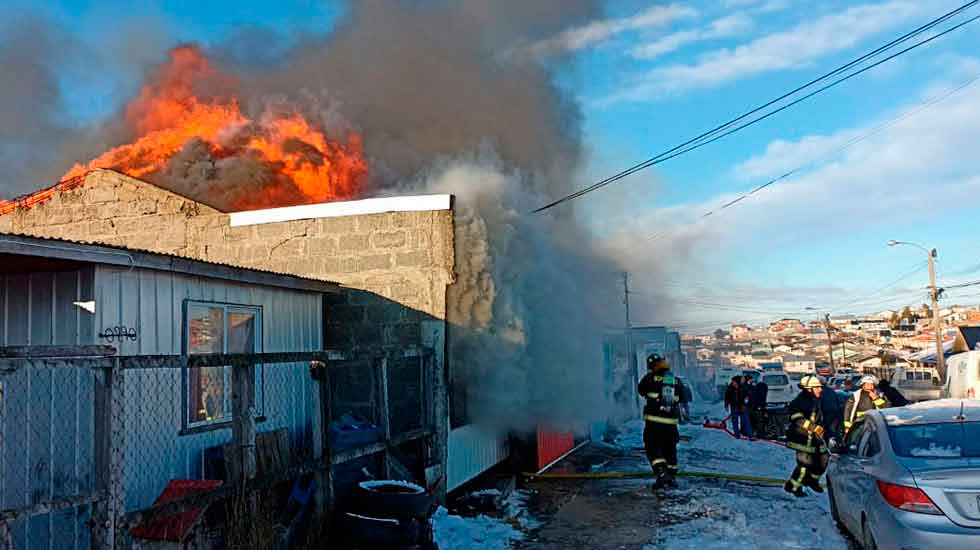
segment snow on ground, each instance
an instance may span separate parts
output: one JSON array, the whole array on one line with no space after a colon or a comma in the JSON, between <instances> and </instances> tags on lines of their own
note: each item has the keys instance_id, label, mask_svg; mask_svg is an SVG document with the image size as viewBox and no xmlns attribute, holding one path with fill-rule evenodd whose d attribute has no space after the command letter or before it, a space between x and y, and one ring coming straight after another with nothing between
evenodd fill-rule
<instances>
[{"instance_id":1,"label":"snow on ground","mask_svg":"<svg viewBox=\"0 0 980 550\"><path fill-rule=\"evenodd\" d=\"M783 492L780 487L763 487L734 483L683 483L665 497L665 513L661 516L656 540L647 549L704 550L728 548L738 545L744 545L762 550L793 549L847 549L848 545L837 531L829 517L825 497L797 498Z\"/></svg>"},{"instance_id":2,"label":"snow on ground","mask_svg":"<svg viewBox=\"0 0 980 550\"><path fill-rule=\"evenodd\" d=\"M741 543L758 549L848 549L848 544L835 527L831 519L826 495L813 495L800 499L788 494L779 486L759 486L740 483L706 480L681 479L677 488L668 491L664 497L664 511L657 537L647 548L679 550L706 550L728 548ZM680 470L719 472L778 478L787 478L795 466L795 455L791 450L766 442L735 439L723 431L694 424L681 426L681 433L691 438L679 446ZM695 418L709 417L714 422L727 416L721 404L696 403L691 414Z\"/></svg>"},{"instance_id":3,"label":"snow on ground","mask_svg":"<svg viewBox=\"0 0 980 550\"><path fill-rule=\"evenodd\" d=\"M511 547L512 542L522 539L524 536L522 532L516 529L508 522L483 515L469 518L452 515L444 508L440 507L432 519L435 541L439 549L466 550L476 549L485 550L505 550Z\"/></svg>"}]
</instances>

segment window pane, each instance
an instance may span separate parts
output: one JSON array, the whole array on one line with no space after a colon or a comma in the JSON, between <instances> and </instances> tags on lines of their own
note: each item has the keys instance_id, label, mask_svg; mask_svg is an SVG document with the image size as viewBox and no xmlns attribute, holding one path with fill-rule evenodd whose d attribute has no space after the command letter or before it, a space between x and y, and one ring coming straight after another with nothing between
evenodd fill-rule
<instances>
[{"instance_id":1,"label":"window pane","mask_svg":"<svg viewBox=\"0 0 980 550\"><path fill-rule=\"evenodd\" d=\"M225 417L225 375L226 367L206 367L189 369L189 418L192 423L211 421Z\"/></svg>"},{"instance_id":2,"label":"window pane","mask_svg":"<svg viewBox=\"0 0 980 550\"><path fill-rule=\"evenodd\" d=\"M225 416L225 367L209 367L203 368L188 369L188 417L192 423L202 422L219 419ZM190 306L188 314L188 354L224 353L224 312L222 308L199 306Z\"/></svg>"},{"instance_id":3,"label":"window pane","mask_svg":"<svg viewBox=\"0 0 980 550\"><path fill-rule=\"evenodd\" d=\"M224 313L222 308L191 306L189 312L189 331L188 354L224 353Z\"/></svg>"},{"instance_id":4,"label":"window pane","mask_svg":"<svg viewBox=\"0 0 980 550\"><path fill-rule=\"evenodd\" d=\"M256 320L255 313L249 312L241 312L229 311L228 353L255 353L257 349L256 344Z\"/></svg>"},{"instance_id":5,"label":"window pane","mask_svg":"<svg viewBox=\"0 0 980 550\"><path fill-rule=\"evenodd\" d=\"M889 427L889 434L894 450L898 456L936 459L969 457L973 458L980 457L980 422L948 422L950 423L900 426Z\"/></svg>"}]
</instances>

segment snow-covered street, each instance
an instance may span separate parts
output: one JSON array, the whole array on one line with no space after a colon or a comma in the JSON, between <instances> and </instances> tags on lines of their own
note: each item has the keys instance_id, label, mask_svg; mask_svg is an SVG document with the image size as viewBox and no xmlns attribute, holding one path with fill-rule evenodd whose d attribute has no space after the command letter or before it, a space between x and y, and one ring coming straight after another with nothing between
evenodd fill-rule
<instances>
[{"instance_id":1,"label":"snow-covered street","mask_svg":"<svg viewBox=\"0 0 980 550\"><path fill-rule=\"evenodd\" d=\"M785 493L781 487L698 477L681 477L676 487L657 494L650 492L650 479L538 480L528 486L527 510L521 513L535 522L482 518L459 521L450 548L486 548L491 539L494 546L527 549L605 548L618 549L687 549L708 550L742 546L763 549L846 549L850 546L831 523L826 495L812 495L801 500ZM724 416L718 404L704 404L691 411L698 424L682 425L683 440L679 448L681 471L710 472L778 478L785 478L795 465L792 451L763 441L736 440L723 431L698 425L705 416L717 420ZM589 445L554 468L556 472L626 472L649 471L642 450L642 422L632 422L616 442L616 446Z\"/></svg>"}]
</instances>

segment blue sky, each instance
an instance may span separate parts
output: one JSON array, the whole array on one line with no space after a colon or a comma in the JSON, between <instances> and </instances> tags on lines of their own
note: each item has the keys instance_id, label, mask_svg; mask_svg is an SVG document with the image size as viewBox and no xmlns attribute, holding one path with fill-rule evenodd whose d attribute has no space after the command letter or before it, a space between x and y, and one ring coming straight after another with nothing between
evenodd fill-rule
<instances>
[{"instance_id":1,"label":"blue sky","mask_svg":"<svg viewBox=\"0 0 980 550\"><path fill-rule=\"evenodd\" d=\"M693 218L788 170L803 166L853 138L980 74L977 29L968 28L872 71L739 134L625 180L616 188L581 199L577 212L609 236L630 259L650 319L699 326L726 319L758 319L779 314L814 316L807 308L868 311L924 300L925 267L891 286L882 288L924 264L925 254L913 248L888 248L889 238L916 241L940 249L940 283L976 280L979 249L974 199L980 188L980 161L967 152L980 136L980 84L974 85L917 114L699 224ZM730 0L720 2L630 3L611 12L605 24L620 31L586 45L574 45L581 66L567 80L578 85L587 116L586 135L591 151L589 179L598 179L651 156L833 68L961 4L957 2L868 1L864 2ZM950 302L978 302L965 290L951 294ZM604 193L617 211L603 209Z\"/></svg>"},{"instance_id":2,"label":"blue sky","mask_svg":"<svg viewBox=\"0 0 980 550\"><path fill-rule=\"evenodd\" d=\"M574 203L575 211L610 251L634 273L640 322L676 322L696 327L729 320L751 320L784 315L815 315L802 308L873 310L924 299L925 270L882 288L922 264L925 255L913 248L886 248L889 238L916 241L939 249L941 283L980 279L980 245L974 204L980 185L980 157L974 154L980 135L980 82L701 224L693 220L702 213L786 170L804 165L857 136L980 74L979 22L725 140L636 175ZM944 0L680 0L664 2L622 0L608 3L601 18L528 46L536 56L573 60L559 72L560 82L583 104L588 160L580 175L580 185L621 170L826 71L962 3ZM65 85L74 87L69 111L80 125L109 115L137 88L140 70L178 42L224 43L242 26L262 26L288 40L306 33L326 33L344 8L342 3L307 0L248 2L226 0L137 3L109 0L64 0L44 4L48 14L79 33L94 52L110 52L122 42L110 29L120 12L141 22L126 28L127 55L96 56L64 73ZM12 14L37 3L8 0L3 9ZM980 301L961 290L962 302Z\"/></svg>"}]
</instances>

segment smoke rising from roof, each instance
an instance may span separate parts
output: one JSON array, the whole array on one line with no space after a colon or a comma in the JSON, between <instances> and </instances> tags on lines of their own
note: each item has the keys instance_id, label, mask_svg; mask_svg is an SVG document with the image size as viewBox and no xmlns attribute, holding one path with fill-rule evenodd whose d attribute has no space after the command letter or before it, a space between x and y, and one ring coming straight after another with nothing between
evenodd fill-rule
<instances>
[{"instance_id":1,"label":"smoke rising from roof","mask_svg":"<svg viewBox=\"0 0 980 550\"><path fill-rule=\"evenodd\" d=\"M519 44L533 43L599 16L599 0L563 0L558 10L553 0L450 0L406 2L359 0L326 37L307 36L287 47L274 42L276 34L263 29L243 28L226 44L207 48L224 71L234 74L243 114L255 121L273 105L300 112L330 137L339 139L352 130L361 136L369 168L368 194L392 194L409 190L451 192L457 195L457 283L450 288L450 361L472 398L467 420L492 420L509 427L526 427L541 421L567 423L603 418L599 375L602 329L621 319L617 263L602 254L568 209L542 216L527 216L528 207L570 191L584 152L580 106L556 82L555 70L568 60L558 55L545 62L503 54ZM264 166L247 157L217 158L205 144L192 139L151 179L159 185L221 208L273 179ZM121 143L118 121L108 121L99 131L63 134L55 121L60 108L55 77L40 64L30 75L34 80L0 94L12 94L22 107L11 116L49 112L52 123L24 139L32 150L59 151L61 146L100 148ZM2 45L0 66L7 75L56 56L60 46L40 41L24 52ZM25 168L20 177L50 180L84 155L50 160L50 169ZM6 134L0 168L8 167ZM255 59L247 53L262 49L268 54ZM45 90L36 98L23 90Z\"/></svg>"}]
</instances>

